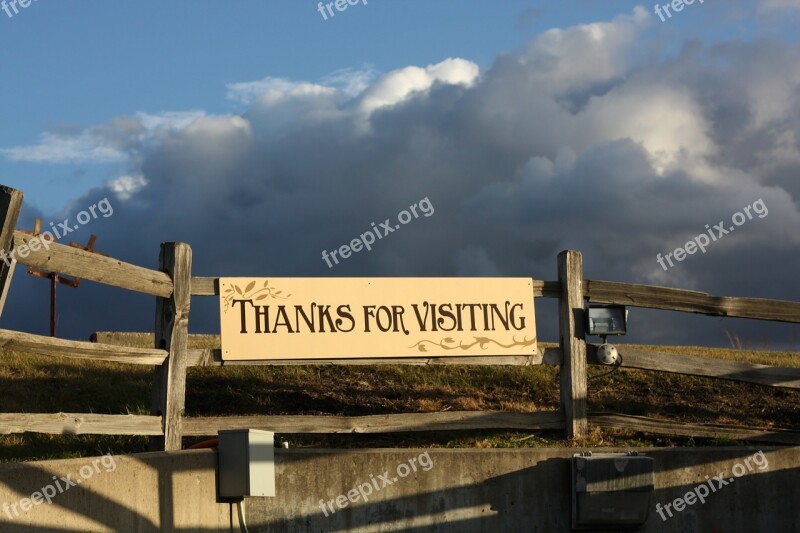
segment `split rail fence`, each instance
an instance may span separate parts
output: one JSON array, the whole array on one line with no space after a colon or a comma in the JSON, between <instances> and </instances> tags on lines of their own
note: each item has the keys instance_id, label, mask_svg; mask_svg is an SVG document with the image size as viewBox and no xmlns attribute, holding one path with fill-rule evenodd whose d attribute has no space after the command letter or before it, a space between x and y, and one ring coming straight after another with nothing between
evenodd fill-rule
<instances>
[{"instance_id":1,"label":"split rail fence","mask_svg":"<svg viewBox=\"0 0 800 533\"><path fill-rule=\"evenodd\" d=\"M329 433L370 433L494 429L523 430L563 430L570 439L586 436L589 423L608 429L622 429L662 435L722 438L800 445L800 434L797 430L716 425L701 425L614 413L587 413L587 364L596 364L596 346L586 344L583 318L585 301L720 316L800 323L800 302L734 297L716 297L698 291L584 279L581 254L573 249L558 254L558 281L534 281L534 297L559 298L560 343L558 348L542 348L537 356L449 357L331 360L284 360L228 362L224 365L299 365L322 364L353 365L388 364L415 365L560 365L560 410L531 413L480 411L394 414L351 417L331 416L266 416L188 417L184 415L187 368L197 366L223 366L220 349L188 349L188 325L192 297L219 296L218 278L192 277L192 250L184 243L162 243L157 271L57 243L49 243L48 250L36 245L34 233L16 229L23 198L22 192L0 186L0 250L17 250L16 258L21 264L156 296L155 348L147 349L59 339L0 329L0 347L39 355L154 366L151 415L63 413L36 414L0 413L0 434L24 433L130 435L149 435L154 449L180 450L183 437L213 435L219 430L248 427L288 434ZM787 368L672 354L655 350L623 348L624 367L723 379L789 389L800 389L800 368ZM0 310L1 314L15 268L0 261Z\"/></svg>"}]
</instances>

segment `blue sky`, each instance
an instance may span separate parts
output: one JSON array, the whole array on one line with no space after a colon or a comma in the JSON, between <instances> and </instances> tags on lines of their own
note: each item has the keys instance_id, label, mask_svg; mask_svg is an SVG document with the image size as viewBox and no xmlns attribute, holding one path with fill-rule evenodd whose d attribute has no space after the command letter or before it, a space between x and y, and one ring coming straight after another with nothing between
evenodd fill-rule
<instances>
[{"instance_id":1,"label":"blue sky","mask_svg":"<svg viewBox=\"0 0 800 533\"><path fill-rule=\"evenodd\" d=\"M499 54L513 51L543 30L608 19L632 9L636 2L570 1L564 2L474 1L377 0L350 8L327 21L318 13L316 2L281 0L239 2L238 6L204 0L162 3L39 0L10 19L0 11L0 46L6 51L1 66L9 96L0 100L0 148L34 145L44 132L104 123L116 117L144 113L202 110L212 113L231 113L242 109L225 98L225 84L263 79L267 76L297 80L319 81L337 70L370 67L381 73L408 66L434 64L448 57L463 57L485 67ZM88 162L57 161L49 164L16 163L7 157L0 159L0 182L25 190L29 201L46 210L62 209L65 198L76 198L88 188L116 176L121 166ZM686 37L711 33L740 36L749 33L747 20L719 25L719 20L732 15L716 3L689 8L669 21L662 34Z\"/></svg>"},{"instance_id":2,"label":"blue sky","mask_svg":"<svg viewBox=\"0 0 800 533\"><path fill-rule=\"evenodd\" d=\"M699 0L662 23L649 3L598 0L498 1L369 0L324 21L315 2L292 0L228 3L203 0L164 3L38 0L11 17L0 11L0 70L5 89L0 100L0 183L26 192L22 226L29 227L34 217L56 222L108 197L116 213L76 232L75 241L98 233L98 249L138 264L153 267L160 241L184 240L193 244L197 275L522 275L553 279L556 252L574 246L584 251L588 277L684 287L722 294L800 299L790 262L798 260L798 240L784 231L798 222L800 151L800 66L797 28L800 0ZM409 228L392 243L330 271L318 255L427 195L438 210L425 227ZM117 319L90 308L105 293L83 288L63 295L63 329L78 337L98 329L149 329L150 300L134 300ZM761 197L771 209L768 218L753 221L709 251L664 272L654 259ZM41 332L43 285L18 274L0 326ZM721 325L708 334L676 317L649 332L653 341L690 339L725 343ZM737 327L789 343L790 331L763 325ZM770 283L748 286L747 271L770 269ZM199 312L195 324L214 330L213 312Z\"/></svg>"}]
</instances>

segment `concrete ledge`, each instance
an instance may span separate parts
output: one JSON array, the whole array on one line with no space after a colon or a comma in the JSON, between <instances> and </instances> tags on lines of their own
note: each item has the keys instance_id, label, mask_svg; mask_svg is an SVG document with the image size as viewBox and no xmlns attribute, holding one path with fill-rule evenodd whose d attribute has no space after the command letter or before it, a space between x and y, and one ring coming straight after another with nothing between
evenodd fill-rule
<instances>
[{"instance_id":1,"label":"concrete ledge","mask_svg":"<svg viewBox=\"0 0 800 533\"><path fill-rule=\"evenodd\" d=\"M0 465L0 505L6 503L9 507L0 509L0 532L70 531L128 531L135 532L180 531L227 531L230 524L230 505L216 503L215 469L216 453L210 449L172 453L161 452L99 458L85 458ZM45 501L31 507L26 513L19 502L49 485L57 492L49 504ZM89 476L85 480L80 472Z\"/></svg>"},{"instance_id":2,"label":"concrete ledge","mask_svg":"<svg viewBox=\"0 0 800 533\"><path fill-rule=\"evenodd\" d=\"M252 532L409 531L467 532L502 531L571 531L570 458L577 449L385 449L351 450L276 449L277 497L247 499L248 524ZM216 503L215 453L212 449L171 453L155 453L116 457L113 472L100 462L87 479L52 498L52 505L44 502L17 516L0 513L0 531L226 531L238 525L228 505ZM655 459L655 492L648 526L641 531L800 531L795 506L800 499L800 447L731 447L721 448L638 449ZM68 476L76 480L97 458L0 465L0 503L16 503L54 481L53 476ZM696 502L662 521L654 505L671 503L721 473L726 481L733 476L733 465L742 464L761 449L767 463L764 469L750 461L755 468L709 494L705 503ZM597 449L602 452L627 450Z\"/></svg>"},{"instance_id":3,"label":"concrete ledge","mask_svg":"<svg viewBox=\"0 0 800 533\"><path fill-rule=\"evenodd\" d=\"M367 504L360 498L326 517L318 500L328 501L388 471L390 479L397 477L396 468L425 450L391 449L357 451L291 450L282 457L278 472L278 495L275 499L249 502L249 520L264 532L390 531L484 532L489 531L571 531L571 504L570 459L575 449L520 449L486 450L436 449L429 452L434 465L428 472L418 471L372 494ZM655 492L647 531L800 531L794 502L800 501L800 448L738 448L696 448L639 450L655 458ZM745 475L711 495L703 505L694 504L663 521L655 511L655 503L668 504L722 471L728 479L733 466L760 450L764 451L769 467ZM625 451L602 449L597 452Z\"/></svg>"}]
</instances>

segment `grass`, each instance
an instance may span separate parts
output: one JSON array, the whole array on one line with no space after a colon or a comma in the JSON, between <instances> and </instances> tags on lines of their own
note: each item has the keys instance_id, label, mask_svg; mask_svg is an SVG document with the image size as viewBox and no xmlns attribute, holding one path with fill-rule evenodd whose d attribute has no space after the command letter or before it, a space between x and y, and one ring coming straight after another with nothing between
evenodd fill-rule
<instances>
[{"instance_id":1,"label":"grass","mask_svg":"<svg viewBox=\"0 0 800 533\"><path fill-rule=\"evenodd\" d=\"M388 365L370 366L313 366L190 368L187 378L186 412L188 416L281 415L293 414L354 416L395 413L486 410L529 412L559 409L559 368L551 366L519 367L413 367ZM800 392L728 381L622 368L614 373L589 381L588 408L696 423L736 424L758 427L800 427ZM149 414L152 367L60 359L0 350L0 386L4 391L3 412ZM465 447L494 448L566 446L676 446L736 444L722 440L663 437L593 428L588 438L579 443L566 441L561 431L520 432L516 431L473 431L370 435L281 435L295 447ZM147 451L147 437L58 436L30 434L0 436L0 462ZM797 354L709 348L645 346L678 355L689 355L800 368ZM146 337L105 336L101 341L129 345L149 345ZM214 337L192 338L192 347L213 347ZM589 367L590 378L608 372L606 367Z\"/></svg>"}]
</instances>

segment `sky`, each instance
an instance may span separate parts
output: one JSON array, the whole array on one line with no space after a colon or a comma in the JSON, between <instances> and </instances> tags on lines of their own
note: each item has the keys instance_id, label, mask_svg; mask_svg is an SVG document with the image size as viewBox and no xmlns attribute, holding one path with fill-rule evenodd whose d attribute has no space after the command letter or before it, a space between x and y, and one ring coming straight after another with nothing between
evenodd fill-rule
<instances>
[{"instance_id":1,"label":"sky","mask_svg":"<svg viewBox=\"0 0 800 533\"><path fill-rule=\"evenodd\" d=\"M130 2L34 0L27 6L0 3L0 80L0 183L26 193L19 228L31 229L38 216L46 227L68 220L79 228L62 239L84 243L95 233L98 251L131 263L156 269L160 242L179 241L192 245L195 276L516 276L556 280L556 257L565 248L582 251L585 277L692 289L719 295L798 300L800 169L800 0L699 0L680 9L618 0L473 1L363 0L340 11L306 0ZM628 342L727 345L732 334L761 347L798 349L798 326L632 309ZM155 298L84 282L79 289L59 289L59 334L84 339L94 331L152 331ZM17 268L0 328L47 333L49 285ZM333 264L322 256L422 200L434 208L367 249ZM190 323L191 332L218 331L218 312L214 298L194 298ZM556 340L557 309L553 299L536 303L540 339ZM97 216L78 225L73 222L93 205Z\"/></svg>"}]
</instances>

